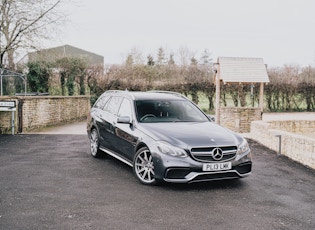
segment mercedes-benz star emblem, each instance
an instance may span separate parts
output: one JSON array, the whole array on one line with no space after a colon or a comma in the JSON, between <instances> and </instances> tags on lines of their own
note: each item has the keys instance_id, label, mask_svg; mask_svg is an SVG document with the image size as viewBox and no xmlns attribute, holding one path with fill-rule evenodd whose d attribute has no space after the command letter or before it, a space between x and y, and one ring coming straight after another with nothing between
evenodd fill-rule
<instances>
[{"instance_id":1,"label":"mercedes-benz star emblem","mask_svg":"<svg viewBox=\"0 0 315 230\"><path fill-rule=\"evenodd\" d=\"M214 159L218 161L222 159L223 158L223 154L222 149L218 148L214 148L212 152L213 158Z\"/></svg>"}]
</instances>

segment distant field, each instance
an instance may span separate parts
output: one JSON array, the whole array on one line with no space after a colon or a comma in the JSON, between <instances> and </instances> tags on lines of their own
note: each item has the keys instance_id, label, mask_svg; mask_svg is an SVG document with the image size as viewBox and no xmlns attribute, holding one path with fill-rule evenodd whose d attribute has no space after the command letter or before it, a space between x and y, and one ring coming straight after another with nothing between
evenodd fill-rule
<instances>
[{"instance_id":1,"label":"distant field","mask_svg":"<svg viewBox=\"0 0 315 230\"><path fill-rule=\"evenodd\" d=\"M206 97L204 93L200 92L199 94L198 92L199 101L198 106L204 111L208 113L214 114L214 109L213 111L209 111L209 101L207 97ZM233 107L234 105L232 98L230 95L227 95L226 97L227 107ZM249 95L246 100L247 101L246 106L251 107L252 105L252 99ZM258 107L258 103L256 101L255 106L256 107ZM222 100L221 101L221 106L224 106ZM192 99L191 95L189 95L188 98L191 99ZM213 104L215 105L215 97L214 100Z\"/></svg>"},{"instance_id":2,"label":"distant field","mask_svg":"<svg viewBox=\"0 0 315 230\"><path fill-rule=\"evenodd\" d=\"M267 101L265 95L264 102L264 111L275 112L283 112L292 111L290 112L299 111L307 111L307 106L305 100L302 99L300 95L295 96L290 102L291 106L290 110L286 110L285 107L282 103L285 103L281 100L279 100L279 104L275 105L280 108L280 109L279 109L275 111L274 110L270 111L268 107ZM213 111L209 111L209 103L208 99L205 95L204 93L200 92L199 94L198 92L199 101L198 106L204 111L208 113L214 113L214 109ZM234 107L234 104L231 95L227 94L225 100L226 98L227 107ZM252 107L252 99L250 95L247 95L246 100L246 107ZM254 107L259 107L258 100L259 99L255 99ZM221 98L220 106L224 106L222 99ZM188 95L188 99L192 99L191 95ZM215 105L215 96L213 104ZM283 107L285 108L281 109Z\"/></svg>"}]
</instances>

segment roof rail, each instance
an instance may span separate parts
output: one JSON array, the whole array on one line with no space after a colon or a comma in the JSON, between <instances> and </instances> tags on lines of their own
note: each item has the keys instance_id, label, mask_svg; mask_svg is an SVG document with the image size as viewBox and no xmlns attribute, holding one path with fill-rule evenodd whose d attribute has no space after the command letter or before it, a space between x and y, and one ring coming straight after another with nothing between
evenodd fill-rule
<instances>
[{"instance_id":1,"label":"roof rail","mask_svg":"<svg viewBox=\"0 0 315 230\"><path fill-rule=\"evenodd\" d=\"M108 90L103 93L120 93L128 95L134 99L134 95L132 95L128 89L124 90Z\"/></svg>"},{"instance_id":2,"label":"roof rail","mask_svg":"<svg viewBox=\"0 0 315 230\"><path fill-rule=\"evenodd\" d=\"M116 93L123 92L125 91L119 90L108 90L104 92L107 93Z\"/></svg>"},{"instance_id":3,"label":"roof rail","mask_svg":"<svg viewBox=\"0 0 315 230\"><path fill-rule=\"evenodd\" d=\"M163 93L175 95L179 96L186 99L188 98L183 95L179 93L171 91L156 90L151 90L146 92L159 93Z\"/></svg>"}]
</instances>

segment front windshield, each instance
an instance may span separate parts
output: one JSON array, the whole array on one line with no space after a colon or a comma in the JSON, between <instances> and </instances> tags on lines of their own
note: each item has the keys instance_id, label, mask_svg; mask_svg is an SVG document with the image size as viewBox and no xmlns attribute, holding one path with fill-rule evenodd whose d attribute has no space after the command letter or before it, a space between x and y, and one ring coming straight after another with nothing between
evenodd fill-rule
<instances>
[{"instance_id":1,"label":"front windshield","mask_svg":"<svg viewBox=\"0 0 315 230\"><path fill-rule=\"evenodd\" d=\"M182 100L143 100L141 101L136 101L136 110L137 118L139 122L147 123L168 122L200 122L209 121L207 117L192 103L190 101Z\"/></svg>"}]
</instances>

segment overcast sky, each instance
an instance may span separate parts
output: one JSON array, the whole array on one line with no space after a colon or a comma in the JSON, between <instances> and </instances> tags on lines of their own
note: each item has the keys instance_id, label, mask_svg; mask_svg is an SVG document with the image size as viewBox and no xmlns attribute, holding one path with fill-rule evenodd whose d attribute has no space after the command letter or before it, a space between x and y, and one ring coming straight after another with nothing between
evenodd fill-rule
<instances>
[{"instance_id":1,"label":"overcast sky","mask_svg":"<svg viewBox=\"0 0 315 230\"><path fill-rule=\"evenodd\" d=\"M121 64L132 50L136 48L142 52L145 60L148 54L156 55L160 46L168 53L172 52L176 53L184 46L195 54L196 58L200 58L202 52L206 49L211 53L211 57L215 60L220 56L239 57L262 57L268 66L281 66L285 64L298 64L302 66L310 65L315 66L315 0L71 0L76 3L66 9L69 14L69 22L57 39L47 45L56 46L67 44L104 56L106 64Z\"/></svg>"}]
</instances>

